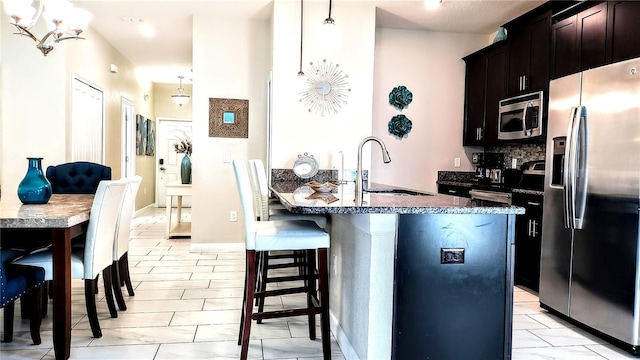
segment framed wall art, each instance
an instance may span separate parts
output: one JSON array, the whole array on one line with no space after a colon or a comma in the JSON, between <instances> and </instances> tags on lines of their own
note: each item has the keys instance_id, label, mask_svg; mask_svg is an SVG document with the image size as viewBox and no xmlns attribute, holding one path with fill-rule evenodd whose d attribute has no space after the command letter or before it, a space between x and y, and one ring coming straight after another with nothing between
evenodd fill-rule
<instances>
[{"instance_id":1,"label":"framed wall art","mask_svg":"<svg viewBox=\"0 0 640 360\"><path fill-rule=\"evenodd\" d=\"M146 119L146 131L147 129L146 138L147 138L146 145L146 150L145 155L151 156L155 156L155 122L154 122L150 119Z\"/></svg>"},{"instance_id":2,"label":"framed wall art","mask_svg":"<svg viewBox=\"0 0 640 360\"><path fill-rule=\"evenodd\" d=\"M248 138L248 100L236 99L209 98L209 137L247 138Z\"/></svg>"},{"instance_id":3,"label":"framed wall art","mask_svg":"<svg viewBox=\"0 0 640 360\"><path fill-rule=\"evenodd\" d=\"M136 118L136 155L146 155L147 135L147 123L145 117L137 113Z\"/></svg>"}]
</instances>

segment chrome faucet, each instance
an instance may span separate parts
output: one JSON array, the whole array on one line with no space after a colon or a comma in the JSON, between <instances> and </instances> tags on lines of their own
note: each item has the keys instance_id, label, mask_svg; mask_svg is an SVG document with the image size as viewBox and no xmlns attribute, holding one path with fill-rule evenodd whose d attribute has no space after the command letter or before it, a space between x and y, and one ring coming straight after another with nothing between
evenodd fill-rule
<instances>
[{"instance_id":1,"label":"chrome faucet","mask_svg":"<svg viewBox=\"0 0 640 360\"><path fill-rule=\"evenodd\" d=\"M362 151L364 144L369 141L373 141L377 142L380 146L382 150L383 162L388 163L392 161L387 150L386 146L382 140L374 136L370 136L363 139L360 143L358 147L357 167L355 187L355 200L356 206L361 206L363 198L363 181L362 158Z\"/></svg>"}]
</instances>

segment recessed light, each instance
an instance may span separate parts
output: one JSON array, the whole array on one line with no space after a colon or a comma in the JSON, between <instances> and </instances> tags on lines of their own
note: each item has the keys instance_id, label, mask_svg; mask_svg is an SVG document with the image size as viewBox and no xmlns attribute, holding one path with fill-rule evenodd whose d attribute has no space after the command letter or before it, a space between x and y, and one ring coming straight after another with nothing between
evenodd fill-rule
<instances>
[{"instance_id":1,"label":"recessed light","mask_svg":"<svg viewBox=\"0 0 640 360\"><path fill-rule=\"evenodd\" d=\"M443 0L424 0L424 5L427 10L433 10L437 9L440 5L442 1Z\"/></svg>"},{"instance_id":2,"label":"recessed light","mask_svg":"<svg viewBox=\"0 0 640 360\"><path fill-rule=\"evenodd\" d=\"M137 23L141 23L144 22L143 18L137 17L122 17L121 20L127 22Z\"/></svg>"}]
</instances>

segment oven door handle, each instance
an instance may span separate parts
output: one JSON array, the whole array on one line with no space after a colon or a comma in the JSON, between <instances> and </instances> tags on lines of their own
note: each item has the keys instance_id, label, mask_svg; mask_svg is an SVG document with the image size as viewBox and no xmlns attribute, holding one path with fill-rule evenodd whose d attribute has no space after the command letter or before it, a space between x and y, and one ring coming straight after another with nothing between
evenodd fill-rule
<instances>
[{"instance_id":1,"label":"oven door handle","mask_svg":"<svg viewBox=\"0 0 640 360\"><path fill-rule=\"evenodd\" d=\"M476 189L470 191L470 195L472 199L484 200L489 201L501 203L510 205L512 202L512 196L510 193L496 192L491 192L480 190L474 190Z\"/></svg>"}]
</instances>

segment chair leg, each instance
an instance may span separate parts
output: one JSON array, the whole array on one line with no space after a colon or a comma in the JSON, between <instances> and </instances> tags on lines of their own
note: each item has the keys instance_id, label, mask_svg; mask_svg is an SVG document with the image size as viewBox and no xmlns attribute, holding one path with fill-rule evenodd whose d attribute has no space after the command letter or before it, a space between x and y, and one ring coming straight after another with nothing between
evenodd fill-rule
<instances>
[{"instance_id":1,"label":"chair leg","mask_svg":"<svg viewBox=\"0 0 640 360\"><path fill-rule=\"evenodd\" d=\"M85 279L85 300L88 318L89 320L92 332L94 338L101 338L102 335L97 314L95 294L95 289L97 286L97 278L95 279Z\"/></svg>"},{"instance_id":2,"label":"chair leg","mask_svg":"<svg viewBox=\"0 0 640 360\"><path fill-rule=\"evenodd\" d=\"M269 257L268 256L268 251L264 251L260 252L257 252L256 260L257 278L256 285L256 289L261 289L263 281L266 279L266 268L263 266L265 258ZM259 298L255 298L255 306L259 306ZM263 279L263 274L265 275Z\"/></svg>"},{"instance_id":3,"label":"chair leg","mask_svg":"<svg viewBox=\"0 0 640 360\"><path fill-rule=\"evenodd\" d=\"M111 318L117 318L117 312L113 295L111 273L112 273L111 266L109 266L103 270L103 279L105 295L106 300L110 314Z\"/></svg>"},{"instance_id":4,"label":"chair leg","mask_svg":"<svg viewBox=\"0 0 640 360\"><path fill-rule=\"evenodd\" d=\"M118 262L119 264L120 270L121 284L122 282L126 285L127 291L129 296L135 296L131 281L129 268L128 257L128 252L125 252Z\"/></svg>"},{"instance_id":5,"label":"chair leg","mask_svg":"<svg viewBox=\"0 0 640 360\"><path fill-rule=\"evenodd\" d=\"M13 328L15 309L15 302L7 304L4 308L4 338L3 342L11 342L13 339Z\"/></svg>"},{"instance_id":6,"label":"chair leg","mask_svg":"<svg viewBox=\"0 0 640 360\"><path fill-rule=\"evenodd\" d=\"M246 280L245 293L246 299L244 313L243 330L241 346L241 353L240 360L246 360L247 358L249 345L253 306L249 306L249 304L253 305L256 280L256 254L255 250L246 250L246 255L247 259L246 264L247 267L246 272Z\"/></svg>"},{"instance_id":7,"label":"chair leg","mask_svg":"<svg viewBox=\"0 0 640 360\"><path fill-rule=\"evenodd\" d=\"M267 286L268 271L269 261L269 254L267 250L261 253L263 254L260 264L262 271L259 282L259 286L257 287L257 291L265 291ZM265 297L256 298L256 302L258 306L258 312L263 312L264 307L265 303ZM258 319L257 322L258 324L262 324L262 319Z\"/></svg>"},{"instance_id":8,"label":"chair leg","mask_svg":"<svg viewBox=\"0 0 640 360\"><path fill-rule=\"evenodd\" d=\"M331 359L330 325L329 322L329 295L328 272L328 252L326 248L318 249L318 261L319 281L320 298L321 312L320 316L321 326L321 332L323 352L323 358L327 360Z\"/></svg>"},{"instance_id":9,"label":"chair leg","mask_svg":"<svg viewBox=\"0 0 640 360\"><path fill-rule=\"evenodd\" d=\"M247 306L247 281L248 277L246 274L245 277L243 292L243 298L241 314L239 330L238 341L238 345L242 345L242 337L243 333L244 325L245 310ZM245 261L249 261L248 256ZM246 268L248 268L248 265L246 265Z\"/></svg>"},{"instance_id":10,"label":"chair leg","mask_svg":"<svg viewBox=\"0 0 640 360\"><path fill-rule=\"evenodd\" d=\"M123 311L127 310L127 309L120 284L120 280L119 261L113 261L111 268L112 268L111 281L112 279L112 290L114 294L117 305L119 310Z\"/></svg>"},{"instance_id":11,"label":"chair leg","mask_svg":"<svg viewBox=\"0 0 640 360\"><path fill-rule=\"evenodd\" d=\"M316 254L315 250L307 250L306 253L307 258L306 261L307 265L306 269L306 278L305 285L307 289L307 307L309 308L313 307L313 298L315 295L316 290L315 277L315 270L316 266L315 261ZM309 337L311 341L316 339L315 314L309 314L308 317Z\"/></svg>"},{"instance_id":12,"label":"chair leg","mask_svg":"<svg viewBox=\"0 0 640 360\"><path fill-rule=\"evenodd\" d=\"M43 287L39 286L26 292L22 299L22 305L28 308L31 313L30 320L30 332L34 345L39 345L42 341L41 342L40 330L42 319L42 305Z\"/></svg>"}]
</instances>

